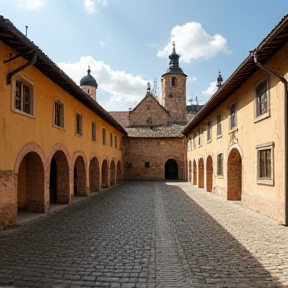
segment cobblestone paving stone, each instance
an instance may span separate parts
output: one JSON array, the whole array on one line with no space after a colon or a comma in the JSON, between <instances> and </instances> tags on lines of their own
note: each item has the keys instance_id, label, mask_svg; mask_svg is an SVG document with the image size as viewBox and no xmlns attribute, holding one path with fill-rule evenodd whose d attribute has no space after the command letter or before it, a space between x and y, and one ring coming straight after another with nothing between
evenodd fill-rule
<instances>
[{"instance_id":1,"label":"cobblestone paving stone","mask_svg":"<svg viewBox=\"0 0 288 288\"><path fill-rule=\"evenodd\" d=\"M28 287L61 288L94 287L136 288L189 287L205 288L215 287L219 288L237 287L241 288L266 287L288 287L288 228L280 225L271 219L213 195L184 182L167 182L128 182L74 204L24 225L0 231L0 287Z\"/></svg>"}]
</instances>

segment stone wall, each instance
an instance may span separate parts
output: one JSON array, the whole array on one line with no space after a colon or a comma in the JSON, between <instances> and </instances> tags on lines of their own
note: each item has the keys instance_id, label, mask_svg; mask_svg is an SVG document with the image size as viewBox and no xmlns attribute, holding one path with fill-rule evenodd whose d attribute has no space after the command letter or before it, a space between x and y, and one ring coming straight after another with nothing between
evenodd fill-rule
<instances>
[{"instance_id":1,"label":"stone wall","mask_svg":"<svg viewBox=\"0 0 288 288\"><path fill-rule=\"evenodd\" d=\"M168 159L173 159L177 162L178 168L178 179L185 180L186 162L186 143L184 138L138 138L124 138L122 142L122 148L124 163L124 180L165 180L165 164Z\"/></svg>"}]
</instances>

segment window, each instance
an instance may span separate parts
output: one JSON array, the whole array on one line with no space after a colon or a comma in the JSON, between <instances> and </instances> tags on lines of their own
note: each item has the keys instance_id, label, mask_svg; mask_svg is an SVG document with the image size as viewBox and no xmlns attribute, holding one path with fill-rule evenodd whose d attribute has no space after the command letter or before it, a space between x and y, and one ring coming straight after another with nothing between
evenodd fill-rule
<instances>
[{"instance_id":1,"label":"window","mask_svg":"<svg viewBox=\"0 0 288 288\"><path fill-rule=\"evenodd\" d=\"M119 148L118 147L118 142L117 135L115 135L114 140L115 149Z\"/></svg>"},{"instance_id":2,"label":"window","mask_svg":"<svg viewBox=\"0 0 288 288\"><path fill-rule=\"evenodd\" d=\"M102 128L102 141L103 145L106 145L106 129L104 128Z\"/></svg>"},{"instance_id":3,"label":"window","mask_svg":"<svg viewBox=\"0 0 288 288\"><path fill-rule=\"evenodd\" d=\"M195 142L195 136L193 133L192 140L192 148L193 150L196 149Z\"/></svg>"},{"instance_id":4,"label":"window","mask_svg":"<svg viewBox=\"0 0 288 288\"><path fill-rule=\"evenodd\" d=\"M198 129L198 146L201 147L201 131L202 130Z\"/></svg>"},{"instance_id":5,"label":"window","mask_svg":"<svg viewBox=\"0 0 288 288\"><path fill-rule=\"evenodd\" d=\"M171 81L171 85L174 86L176 86L177 82L177 78L176 77L172 77Z\"/></svg>"},{"instance_id":6,"label":"window","mask_svg":"<svg viewBox=\"0 0 288 288\"><path fill-rule=\"evenodd\" d=\"M223 176L223 153L221 153L217 155L217 175L219 176Z\"/></svg>"},{"instance_id":7,"label":"window","mask_svg":"<svg viewBox=\"0 0 288 288\"><path fill-rule=\"evenodd\" d=\"M217 116L217 137L218 137L222 136L222 132L221 121L221 116L220 112Z\"/></svg>"},{"instance_id":8,"label":"window","mask_svg":"<svg viewBox=\"0 0 288 288\"><path fill-rule=\"evenodd\" d=\"M91 135L92 141L94 141L95 143L96 139L96 123L95 122L91 122Z\"/></svg>"},{"instance_id":9,"label":"window","mask_svg":"<svg viewBox=\"0 0 288 288\"><path fill-rule=\"evenodd\" d=\"M63 102L57 99L54 99L54 125L61 128L64 128L64 106Z\"/></svg>"},{"instance_id":10,"label":"window","mask_svg":"<svg viewBox=\"0 0 288 288\"><path fill-rule=\"evenodd\" d=\"M34 99L34 85L26 81L21 78L17 78L14 82L13 87L14 95L13 106L13 110L17 110L22 112L33 116L34 114L34 109L33 105Z\"/></svg>"},{"instance_id":11,"label":"window","mask_svg":"<svg viewBox=\"0 0 288 288\"><path fill-rule=\"evenodd\" d=\"M232 103L230 107L230 130L231 130L237 127L236 122L236 103Z\"/></svg>"},{"instance_id":12,"label":"window","mask_svg":"<svg viewBox=\"0 0 288 288\"><path fill-rule=\"evenodd\" d=\"M82 126L82 115L78 113L76 113L76 133L77 135L81 135L81 136L83 135Z\"/></svg>"},{"instance_id":13,"label":"window","mask_svg":"<svg viewBox=\"0 0 288 288\"><path fill-rule=\"evenodd\" d=\"M259 145L256 146L257 152L257 183L261 184L265 184L272 185L274 184L273 167L273 149L274 143L272 142L271 142Z\"/></svg>"},{"instance_id":14,"label":"window","mask_svg":"<svg viewBox=\"0 0 288 288\"><path fill-rule=\"evenodd\" d=\"M110 135L110 146L113 147L113 136L111 132Z\"/></svg>"},{"instance_id":15,"label":"window","mask_svg":"<svg viewBox=\"0 0 288 288\"><path fill-rule=\"evenodd\" d=\"M207 142L210 141L211 141L211 123L210 119L207 123Z\"/></svg>"},{"instance_id":16,"label":"window","mask_svg":"<svg viewBox=\"0 0 288 288\"><path fill-rule=\"evenodd\" d=\"M268 84L268 80L266 77L266 79L257 85L255 89L255 114L256 118L259 118L256 120L260 120L269 116L268 107L269 101Z\"/></svg>"},{"instance_id":17,"label":"window","mask_svg":"<svg viewBox=\"0 0 288 288\"><path fill-rule=\"evenodd\" d=\"M150 162L145 162L145 168L149 168L150 166Z\"/></svg>"}]
</instances>

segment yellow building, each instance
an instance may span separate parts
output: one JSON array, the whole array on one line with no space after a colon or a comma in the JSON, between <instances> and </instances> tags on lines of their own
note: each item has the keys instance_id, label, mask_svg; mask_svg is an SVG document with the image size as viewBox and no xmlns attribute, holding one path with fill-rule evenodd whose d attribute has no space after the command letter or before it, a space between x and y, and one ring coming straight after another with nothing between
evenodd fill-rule
<instances>
[{"instance_id":1,"label":"yellow building","mask_svg":"<svg viewBox=\"0 0 288 288\"><path fill-rule=\"evenodd\" d=\"M91 192L98 191L122 181L122 166L121 139L127 132L96 101L96 93L97 83L88 70L88 75L81 80L81 89L62 71L32 42L17 29L12 23L1 16L0 21L0 137L0 228L17 222L17 210L22 209L34 212L46 213L52 203L67 204L73 203L74 196L86 196Z\"/></svg>"},{"instance_id":2,"label":"yellow building","mask_svg":"<svg viewBox=\"0 0 288 288\"><path fill-rule=\"evenodd\" d=\"M250 54L223 85L219 77L219 89L182 132L187 136L188 142L187 152L188 180L199 187L229 200L241 200L243 206L259 212L271 217L284 224L288 224L287 203L288 199L287 186L287 149L288 145L287 136L287 90L288 68L288 17L287 14L259 45Z\"/></svg>"}]
</instances>

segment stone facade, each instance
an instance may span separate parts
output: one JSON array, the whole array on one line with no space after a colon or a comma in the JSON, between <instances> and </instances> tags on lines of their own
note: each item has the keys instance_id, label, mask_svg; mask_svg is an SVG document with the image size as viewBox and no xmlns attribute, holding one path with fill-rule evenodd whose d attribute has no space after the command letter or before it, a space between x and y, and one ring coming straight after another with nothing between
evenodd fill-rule
<instances>
[{"instance_id":1,"label":"stone facade","mask_svg":"<svg viewBox=\"0 0 288 288\"><path fill-rule=\"evenodd\" d=\"M186 138L153 138L145 137L134 138L128 137L130 138L124 138L122 142L123 148L122 147L124 163L124 180L163 180L168 178L174 179L185 180L186 163L185 159L186 159ZM177 164L177 177L169 177L170 175L165 174L165 165L169 159L175 160ZM166 170L170 168L166 166Z\"/></svg>"}]
</instances>

